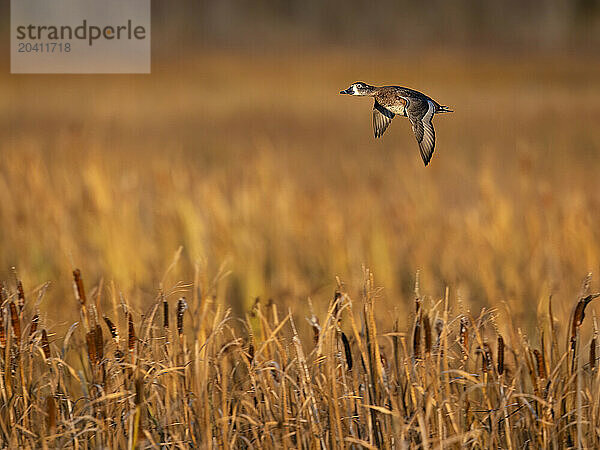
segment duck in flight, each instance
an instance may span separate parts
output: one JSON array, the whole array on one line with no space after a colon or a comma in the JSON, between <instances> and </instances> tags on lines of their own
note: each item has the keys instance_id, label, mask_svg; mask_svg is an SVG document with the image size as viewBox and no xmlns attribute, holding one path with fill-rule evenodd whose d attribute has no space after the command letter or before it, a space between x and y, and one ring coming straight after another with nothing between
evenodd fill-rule
<instances>
[{"instance_id":1,"label":"duck in flight","mask_svg":"<svg viewBox=\"0 0 600 450\"><path fill-rule=\"evenodd\" d=\"M361 82L355 82L348 89L340 91L340 94L345 94L357 96L367 96L374 97L373 116L373 125L375 138L381 137L391 122L395 115L401 115L409 118L420 149L421 156L425 165L429 164L435 148L435 132L432 124L433 114L452 112L447 106L443 106L421 92L398 86L389 86L377 87Z\"/></svg>"}]
</instances>

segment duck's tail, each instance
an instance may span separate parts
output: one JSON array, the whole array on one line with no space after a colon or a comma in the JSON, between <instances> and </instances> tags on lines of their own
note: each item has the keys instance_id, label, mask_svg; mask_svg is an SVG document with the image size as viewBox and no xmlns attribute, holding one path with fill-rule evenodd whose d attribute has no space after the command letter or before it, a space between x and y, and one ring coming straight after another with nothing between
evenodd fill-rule
<instances>
[{"instance_id":1,"label":"duck's tail","mask_svg":"<svg viewBox=\"0 0 600 450\"><path fill-rule=\"evenodd\" d=\"M436 113L450 113L455 112L448 107L448 106L440 105Z\"/></svg>"}]
</instances>

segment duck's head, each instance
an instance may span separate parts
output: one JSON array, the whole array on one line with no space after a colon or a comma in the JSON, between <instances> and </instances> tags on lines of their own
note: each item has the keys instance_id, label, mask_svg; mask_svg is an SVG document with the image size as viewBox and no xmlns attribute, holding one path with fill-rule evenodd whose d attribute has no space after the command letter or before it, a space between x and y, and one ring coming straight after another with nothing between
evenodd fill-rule
<instances>
[{"instance_id":1,"label":"duck's head","mask_svg":"<svg viewBox=\"0 0 600 450\"><path fill-rule=\"evenodd\" d=\"M345 94L359 96L369 96L373 94L375 89L374 87L363 82L355 82L348 88L346 90L340 91L340 94Z\"/></svg>"}]
</instances>

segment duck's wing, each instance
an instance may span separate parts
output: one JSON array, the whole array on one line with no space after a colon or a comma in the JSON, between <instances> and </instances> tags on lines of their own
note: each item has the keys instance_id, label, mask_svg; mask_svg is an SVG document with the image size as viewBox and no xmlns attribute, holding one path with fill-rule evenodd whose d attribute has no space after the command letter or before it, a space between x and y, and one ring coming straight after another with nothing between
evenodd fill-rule
<instances>
[{"instance_id":1,"label":"duck's wing","mask_svg":"<svg viewBox=\"0 0 600 450\"><path fill-rule=\"evenodd\" d=\"M406 111L416 138L419 145L421 156L426 167L431 159L434 152L435 144L435 132L432 124L432 120L435 110L435 105L431 100L411 97L409 101Z\"/></svg>"},{"instance_id":2,"label":"duck's wing","mask_svg":"<svg viewBox=\"0 0 600 450\"><path fill-rule=\"evenodd\" d=\"M396 115L380 104L379 104L376 99L373 108L373 124L374 134L375 138L382 136L394 117Z\"/></svg>"}]
</instances>

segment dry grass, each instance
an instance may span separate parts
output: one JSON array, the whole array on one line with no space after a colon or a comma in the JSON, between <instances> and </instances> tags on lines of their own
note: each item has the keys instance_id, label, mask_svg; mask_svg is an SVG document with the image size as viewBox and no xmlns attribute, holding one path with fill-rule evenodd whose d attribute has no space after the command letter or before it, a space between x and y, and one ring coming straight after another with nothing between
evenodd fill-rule
<instances>
[{"instance_id":1,"label":"dry grass","mask_svg":"<svg viewBox=\"0 0 600 450\"><path fill-rule=\"evenodd\" d=\"M474 55L420 55L409 68L401 62L411 54L381 60L376 53L243 54L206 52L184 65L156 65L151 77L0 77L0 185L0 279L6 280L0 330L3 405L0 409L3 446L69 446L77 436L79 446L188 445L338 446L467 445L478 446L598 445L596 333L592 287L579 288L583 275L600 272L600 193L596 184L599 171L600 64L575 57L515 59ZM372 141L369 103L336 95L359 78L374 83L400 83L420 89L457 111L435 119L438 147L431 166L424 170L408 122L397 119L381 141ZM87 283L75 281L76 301L66 280L73 267L81 267ZM374 270L379 290L362 266ZM19 270L19 285L10 267Z\"/></svg>"},{"instance_id":2,"label":"dry grass","mask_svg":"<svg viewBox=\"0 0 600 450\"><path fill-rule=\"evenodd\" d=\"M38 308L45 289L40 290L37 302L25 301L22 309L14 305L21 294L2 288L2 311L10 310L10 319L1 322L0 443L9 448L160 448L216 447L225 448L401 448L415 447L526 448L595 447L599 445L597 391L600 386L595 354L595 338L584 342L579 331L584 324L584 307L600 294L589 294L589 282L574 307L570 326L561 330L554 321L551 306L535 337L527 337L517 327L507 326L506 340L498 331L497 315L484 309L479 316L451 314L449 295L436 302L425 301L417 291L413 325L403 332L398 322L391 332L377 329L378 300L372 274L365 269L362 299L353 301L340 284L326 314L309 318L314 330L314 341L302 341L291 311L272 301L265 305L258 301L243 321L234 318L218 296L202 295L200 285L190 285L191 299L177 298L180 285L165 293L161 292L141 315L113 291L111 312L101 310L98 292L88 297L79 270L74 271L74 284L81 320L71 326L65 336L48 336L44 323L39 324ZM175 311L176 328L169 318L169 308ZM541 343L535 349L531 339Z\"/></svg>"}]
</instances>

